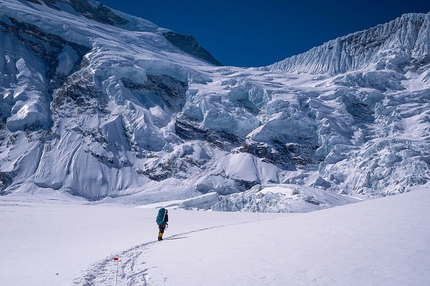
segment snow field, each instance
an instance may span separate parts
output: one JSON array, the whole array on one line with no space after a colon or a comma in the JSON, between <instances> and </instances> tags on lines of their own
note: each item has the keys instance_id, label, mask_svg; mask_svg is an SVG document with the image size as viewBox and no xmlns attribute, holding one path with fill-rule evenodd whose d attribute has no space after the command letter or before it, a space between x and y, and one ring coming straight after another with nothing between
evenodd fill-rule
<instances>
[{"instance_id":1,"label":"snow field","mask_svg":"<svg viewBox=\"0 0 430 286\"><path fill-rule=\"evenodd\" d=\"M157 209L136 208L113 205L86 205L80 201L69 202L61 195L53 200L30 198L15 196L0 197L0 224L2 228L0 235L0 250L2 262L0 269L1 285L50 285L54 286L63 285L70 285L95 263L132 248L155 241L158 231L155 221ZM253 213L241 213L234 215L227 213L198 212L178 211L171 210L171 225L166 231L166 236L216 226L253 220L257 219L257 215ZM273 214L263 214L259 217L273 217ZM103 282L110 277L107 272L107 277L102 277ZM120 263L124 258L120 257Z\"/></svg>"},{"instance_id":2,"label":"snow field","mask_svg":"<svg viewBox=\"0 0 430 286\"><path fill-rule=\"evenodd\" d=\"M149 220L149 215L147 218L139 216L139 210L129 208L97 207L91 207L80 205L64 204L9 203L3 202L0 207L2 214L0 219L3 230L0 236L2 258L4 262L0 272L3 285L71 285L71 281L80 274L80 270L88 267L92 262L100 259L112 252L117 252L124 248L128 248L139 243L141 239L150 238L149 233L145 233L143 228L135 227Z\"/></svg>"},{"instance_id":3,"label":"snow field","mask_svg":"<svg viewBox=\"0 0 430 286\"><path fill-rule=\"evenodd\" d=\"M430 194L427 188L408 193L304 214L230 213L169 209L170 224L165 233L166 241L156 242L157 228L155 221L157 210L153 208L134 208L112 204L90 205L66 200L33 202L22 197L10 196L0 198L0 222L2 229L0 236L0 250L3 262L0 271L3 285L114 285L117 264L112 258L119 257L117 285L391 285L429 285L430 246Z\"/></svg>"},{"instance_id":4,"label":"snow field","mask_svg":"<svg viewBox=\"0 0 430 286\"><path fill-rule=\"evenodd\" d=\"M412 193L328 209L311 213L283 216L275 220L261 221L212 229L191 234L180 239L161 244L155 244L146 255L151 258L146 265L148 269L148 285L429 285L430 223L428 205L430 201L430 194L427 189Z\"/></svg>"}]
</instances>

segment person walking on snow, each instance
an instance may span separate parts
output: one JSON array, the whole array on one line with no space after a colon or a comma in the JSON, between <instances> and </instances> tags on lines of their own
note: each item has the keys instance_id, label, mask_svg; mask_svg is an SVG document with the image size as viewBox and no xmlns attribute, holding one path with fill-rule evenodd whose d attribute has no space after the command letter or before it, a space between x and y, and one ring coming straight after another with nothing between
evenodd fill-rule
<instances>
[{"instance_id":1,"label":"person walking on snow","mask_svg":"<svg viewBox=\"0 0 430 286\"><path fill-rule=\"evenodd\" d=\"M158 237L158 241L164 240L163 239L163 237L164 231L168 224L168 210L164 208L160 208L162 209L159 209L158 214L156 220L156 222L159 228Z\"/></svg>"}]
</instances>

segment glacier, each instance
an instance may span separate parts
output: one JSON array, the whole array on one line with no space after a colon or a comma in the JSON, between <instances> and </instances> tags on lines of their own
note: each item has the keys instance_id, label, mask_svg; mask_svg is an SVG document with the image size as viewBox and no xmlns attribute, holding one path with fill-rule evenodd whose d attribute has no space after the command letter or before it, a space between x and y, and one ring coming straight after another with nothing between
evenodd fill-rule
<instances>
[{"instance_id":1,"label":"glacier","mask_svg":"<svg viewBox=\"0 0 430 286\"><path fill-rule=\"evenodd\" d=\"M7 195L61 192L100 202L113 200L130 204L143 204L179 200L182 207L235 211L297 212L314 210L371 198L408 192L414 185L428 185L430 176L429 126L430 72L430 14L407 14L388 23L338 38L303 53L265 67L245 68L223 66L191 37L181 36L146 20L117 11L91 0L11 0L0 4L0 195ZM199 47L199 52L190 54L191 47Z\"/></svg>"}]
</instances>

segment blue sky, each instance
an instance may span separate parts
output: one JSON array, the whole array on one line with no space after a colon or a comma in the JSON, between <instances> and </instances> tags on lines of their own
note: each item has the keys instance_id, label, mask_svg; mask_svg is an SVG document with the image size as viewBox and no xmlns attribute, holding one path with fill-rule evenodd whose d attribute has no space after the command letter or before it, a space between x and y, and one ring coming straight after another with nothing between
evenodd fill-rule
<instances>
[{"instance_id":1,"label":"blue sky","mask_svg":"<svg viewBox=\"0 0 430 286\"><path fill-rule=\"evenodd\" d=\"M290 56L302 53L329 40L391 21L403 14L413 12L426 13L430 12L430 1L424 0L391 1L387 0L364 0L356 1L334 0L238 0L105 0L98 0L107 6L151 21L157 25L182 34L193 35L203 47L213 54L223 64L243 67L268 65Z\"/></svg>"}]
</instances>

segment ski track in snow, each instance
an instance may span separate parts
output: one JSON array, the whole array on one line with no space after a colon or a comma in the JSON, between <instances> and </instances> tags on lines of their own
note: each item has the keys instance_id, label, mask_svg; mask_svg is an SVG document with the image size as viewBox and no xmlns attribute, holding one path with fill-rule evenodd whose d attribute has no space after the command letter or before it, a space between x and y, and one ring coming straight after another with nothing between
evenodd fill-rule
<instances>
[{"instance_id":1,"label":"ski track in snow","mask_svg":"<svg viewBox=\"0 0 430 286\"><path fill-rule=\"evenodd\" d=\"M149 286L146 277L148 268L144 267L146 263L145 259L145 255L150 247L159 241L152 241L139 245L135 246L129 249L114 255L112 255L103 260L92 265L89 269L85 271L82 277L75 279L72 285L75 286L86 286L109 285L125 285L130 286L134 285ZM177 234L164 238L164 240L184 239L187 234L189 234L232 225L248 223L249 222L242 222L238 223L203 228ZM119 258L118 262L115 262L114 258ZM116 270L118 266L118 273L116 277Z\"/></svg>"}]
</instances>

